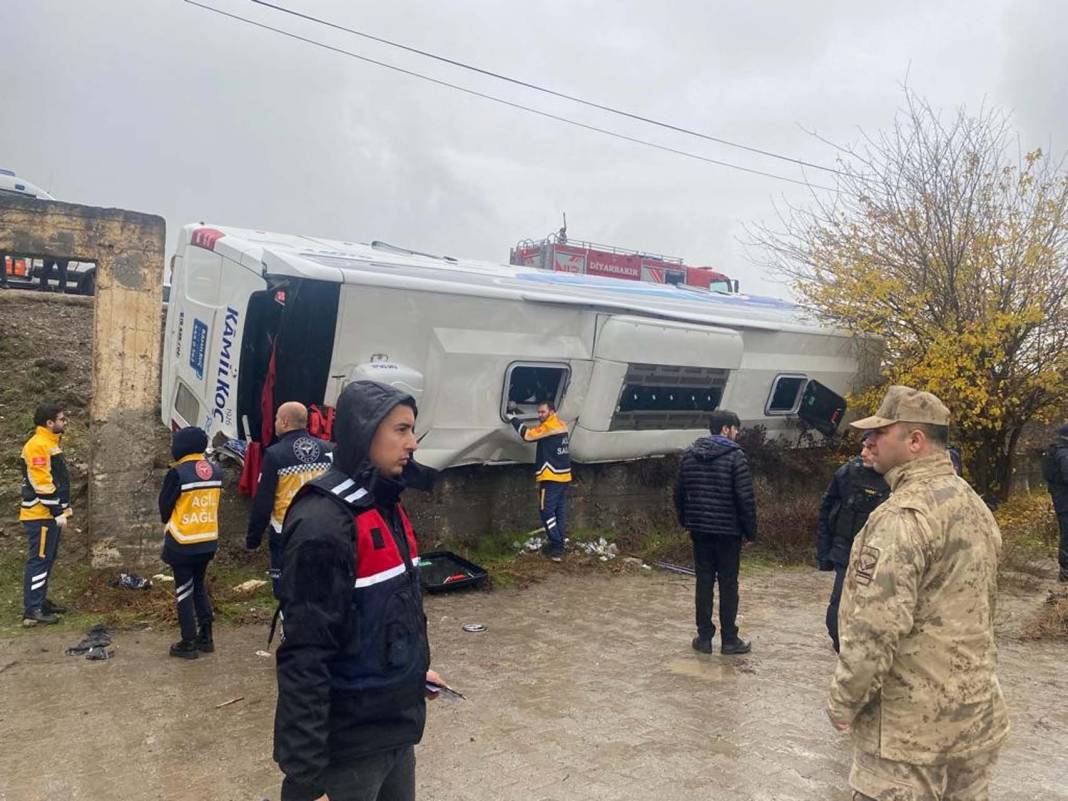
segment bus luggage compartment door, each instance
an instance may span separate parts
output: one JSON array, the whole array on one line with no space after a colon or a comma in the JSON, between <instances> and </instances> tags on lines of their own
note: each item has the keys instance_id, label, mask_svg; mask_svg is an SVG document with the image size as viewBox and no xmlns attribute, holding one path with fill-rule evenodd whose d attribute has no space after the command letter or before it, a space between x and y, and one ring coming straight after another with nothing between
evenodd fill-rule
<instances>
[{"instance_id":1,"label":"bus luggage compartment door","mask_svg":"<svg viewBox=\"0 0 1068 801\"><path fill-rule=\"evenodd\" d=\"M694 432L707 424L708 413L718 406L731 373L741 365L743 345L739 332L730 329L700 324L607 314L599 320L594 362L587 398L570 444L576 461L604 461L667 453L690 443Z\"/></svg>"}]
</instances>

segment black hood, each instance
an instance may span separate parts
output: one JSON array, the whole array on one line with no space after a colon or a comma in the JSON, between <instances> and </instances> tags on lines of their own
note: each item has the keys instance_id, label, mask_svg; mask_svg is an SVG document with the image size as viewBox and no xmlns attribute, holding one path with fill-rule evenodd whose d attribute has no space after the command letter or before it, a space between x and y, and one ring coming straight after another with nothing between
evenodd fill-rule
<instances>
[{"instance_id":1,"label":"black hood","mask_svg":"<svg viewBox=\"0 0 1068 801\"><path fill-rule=\"evenodd\" d=\"M688 452L698 459L706 461L712 461L741 448L737 443L723 436L716 435L697 440L689 447Z\"/></svg>"},{"instance_id":2,"label":"black hood","mask_svg":"<svg viewBox=\"0 0 1068 801\"><path fill-rule=\"evenodd\" d=\"M336 444L333 458L334 468L364 486L391 481L378 475L369 458L370 445L380 424L397 405L409 405L417 415L417 405L413 397L389 385L370 381L356 381L347 385L338 398L333 432ZM401 477L402 485L428 490L435 472L410 460Z\"/></svg>"},{"instance_id":3,"label":"black hood","mask_svg":"<svg viewBox=\"0 0 1068 801\"><path fill-rule=\"evenodd\" d=\"M184 457L196 453L203 453L208 446L208 436L202 428L190 426L180 429L173 434L172 441L172 455L175 460L179 460Z\"/></svg>"}]
</instances>

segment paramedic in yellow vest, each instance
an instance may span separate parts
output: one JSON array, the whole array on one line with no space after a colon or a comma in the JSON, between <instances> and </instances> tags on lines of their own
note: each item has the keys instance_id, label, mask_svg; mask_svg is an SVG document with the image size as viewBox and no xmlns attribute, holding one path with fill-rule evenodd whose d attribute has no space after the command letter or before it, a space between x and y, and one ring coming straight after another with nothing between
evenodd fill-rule
<instances>
[{"instance_id":1,"label":"paramedic in yellow vest","mask_svg":"<svg viewBox=\"0 0 1068 801\"><path fill-rule=\"evenodd\" d=\"M513 413L508 415L509 421L524 441L537 443L535 463L540 515L546 531L548 541L543 548L543 553L557 563L563 558L566 535L566 491L571 479L571 471L569 449L569 433L566 425L558 418L554 402L542 401L537 404L538 426L530 427L524 424Z\"/></svg>"},{"instance_id":2,"label":"paramedic in yellow vest","mask_svg":"<svg viewBox=\"0 0 1068 801\"><path fill-rule=\"evenodd\" d=\"M278 597L280 571L282 558L281 532L286 513L296 493L303 485L322 474L331 466L332 444L311 435L307 429L308 409L296 400L280 404L276 414L274 425L278 441L265 450L246 535L246 549L255 550L260 546L264 529L269 528L270 574L275 597Z\"/></svg>"},{"instance_id":3,"label":"paramedic in yellow vest","mask_svg":"<svg viewBox=\"0 0 1068 801\"><path fill-rule=\"evenodd\" d=\"M34 417L35 433L24 445L21 452L22 477L20 518L27 538L28 552L24 578L24 603L23 626L58 623L56 614L66 612L66 608L53 603L47 597L49 579L58 551L61 534L68 520L70 509L70 477L60 444L67 421L66 412L59 405L46 404L36 407Z\"/></svg>"},{"instance_id":4,"label":"paramedic in yellow vest","mask_svg":"<svg viewBox=\"0 0 1068 801\"><path fill-rule=\"evenodd\" d=\"M159 496L160 518L165 525L164 541L161 559L173 568L177 609L182 639L170 648L170 656L189 659L214 651L212 628L213 613L205 582L206 570L218 547L218 514L221 494L222 470L204 457L208 439L205 431L197 427L187 427L173 433L172 452L175 462L166 475Z\"/></svg>"}]
</instances>

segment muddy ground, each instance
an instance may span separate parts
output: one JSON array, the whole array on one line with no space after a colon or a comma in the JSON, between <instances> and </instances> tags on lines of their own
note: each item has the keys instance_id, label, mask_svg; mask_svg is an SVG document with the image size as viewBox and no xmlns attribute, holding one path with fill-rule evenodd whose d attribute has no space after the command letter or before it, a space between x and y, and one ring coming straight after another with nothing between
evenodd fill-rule
<instances>
[{"instance_id":1,"label":"muddy ground","mask_svg":"<svg viewBox=\"0 0 1068 801\"><path fill-rule=\"evenodd\" d=\"M821 622L832 575L795 570L762 572L743 578L742 627L755 646L749 657L700 656L690 649L692 579L659 573L610 577L564 573L523 589L431 597L427 603L436 668L468 697L465 702L432 704L426 736L417 750L419 797L440 801L640 799L780 799L844 801L850 748L828 725L822 703L833 659ZM265 646L263 626L226 627L217 634L218 652L192 663L165 657L172 630L126 631L116 634L114 660L94 663L62 654L79 637L75 631L30 630L0 641L0 798L4 801L102 801L138 799L277 800L280 775L270 758L274 697L273 659L255 654ZM1012 714L1013 733L1002 754L992 795L993 799L1068 799L1068 644L1017 640L1016 633L1049 587L1007 591L999 609L1001 678ZM487 633L463 633L465 622L484 622Z\"/></svg>"}]
</instances>

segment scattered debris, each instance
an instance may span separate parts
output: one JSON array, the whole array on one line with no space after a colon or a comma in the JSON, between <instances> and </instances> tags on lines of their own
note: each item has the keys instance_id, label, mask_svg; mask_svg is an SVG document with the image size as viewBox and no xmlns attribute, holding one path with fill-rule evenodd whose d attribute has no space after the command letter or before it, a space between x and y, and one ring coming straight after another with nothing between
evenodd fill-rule
<instances>
[{"instance_id":1,"label":"scattered debris","mask_svg":"<svg viewBox=\"0 0 1068 801\"><path fill-rule=\"evenodd\" d=\"M481 623L470 623L462 625L463 631L471 633L478 633L486 631L487 629L486 625Z\"/></svg>"},{"instance_id":2,"label":"scattered debris","mask_svg":"<svg viewBox=\"0 0 1068 801\"><path fill-rule=\"evenodd\" d=\"M569 546L574 550L587 555L599 557L601 561L607 561L615 558L619 555L618 546L602 537L596 540L588 541L573 541L569 538L565 540L565 546ZM532 553L540 551L547 543L547 539L542 536L532 536L523 542L514 541L513 545L518 550Z\"/></svg>"},{"instance_id":3,"label":"scattered debris","mask_svg":"<svg viewBox=\"0 0 1068 801\"><path fill-rule=\"evenodd\" d=\"M215 706L216 709L222 708L236 703L245 699L243 696L239 696L216 705Z\"/></svg>"},{"instance_id":4,"label":"scattered debris","mask_svg":"<svg viewBox=\"0 0 1068 801\"><path fill-rule=\"evenodd\" d=\"M272 655L270 652L262 650L257 650L255 653L256 656L263 657L271 657Z\"/></svg>"},{"instance_id":5,"label":"scattered debris","mask_svg":"<svg viewBox=\"0 0 1068 801\"><path fill-rule=\"evenodd\" d=\"M233 590L238 593L245 594L250 594L267 585L267 580L251 579L233 587Z\"/></svg>"},{"instance_id":6,"label":"scattered debris","mask_svg":"<svg viewBox=\"0 0 1068 801\"><path fill-rule=\"evenodd\" d=\"M166 574L160 573L152 576L152 580L160 582L169 583L174 583L174 577Z\"/></svg>"},{"instance_id":7,"label":"scattered debris","mask_svg":"<svg viewBox=\"0 0 1068 801\"><path fill-rule=\"evenodd\" d=\"M105 659L111 656L89 656L96 649L104 649L112 643L111 635L102 624L98 624L87 631L86 636L76 645L65 650L65 654L69 656L79 656L84 655L89 659Z\"/></svg>"},{"instance_id":8,"label":"scattered debris","mask_svg":"<svg viewBox=\"0 0 1068 801\"><path fill-rule=\"evenodd\" d=\"M575 550L589 555L598 556L602 562L618 557L618 548L615 543L610 543L603 536L597 540L571 543Z\"/></svg>"},{"instance_id":9,"label":"scattered debris","mask_svg":"<svg viewBox=\"0 0 1068 801\"><path fill-rule=\"evenodd\" d=\"M93 646L85 655L85 659L92 661L102 661L112 659L115 651L104 646Z\"/></svg>"},{"instance_id":10,"label":"scattered debris","mask_svg":"<svg viewBox=\"0 0 1068 801\"><path fill-rule=\"evenodd\" d=\"M532 536L522 543L514 543L519 550L524 550L530 552L537 552L543 547L546 541L544 537L538 536Z\"/></svg>"},{"instance_id":11,"label":"scattered debris","mask_svg":"<svg viewBox=\"0 0 1068 801\"><path fill-rule=\"evenodd\" d=\"M151 580L142 577L136 574L122 572L118 580L112 585L122 588L137 590L147 590L151 588L152 584Z\"/></svg>"}]
</instances>

